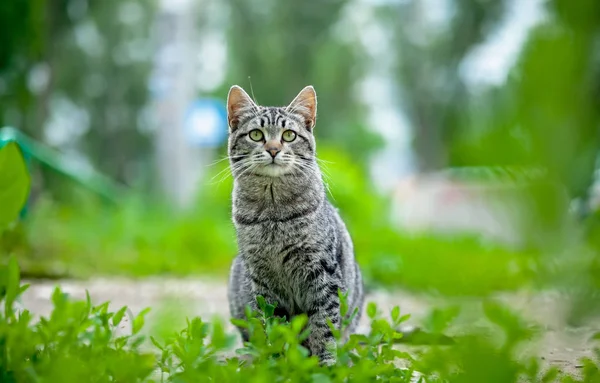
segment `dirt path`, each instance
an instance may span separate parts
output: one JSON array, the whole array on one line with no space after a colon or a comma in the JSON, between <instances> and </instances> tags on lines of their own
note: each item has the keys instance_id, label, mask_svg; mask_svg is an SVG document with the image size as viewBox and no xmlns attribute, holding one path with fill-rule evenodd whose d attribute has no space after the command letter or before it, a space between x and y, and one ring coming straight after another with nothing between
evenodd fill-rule
<instances>
[{"instance_id":1,"label":"dirt path","mask_svg":"<svg viewBox=\"0 0 600 383\"><path fill-rule=\"evenodd\" d=\"M87 281L28 281L32 287L22 296L22 304L36 315L47 315L52 307L49 299L55 286L60 285L64 292L81 299L85 298L85 291L88 290L95 305L109 300L112 311L127 305L134 314L147 307L152 307L152 311L148 318L149 329L161 318L176 328L183 328L186 316L200 316L205 320L209 320L215 316L225 320L229 318L226 287L224 281L207 279L147 279L138 281L122 279L96 279ZM591 335L600 330L600 322L594 327L590 325L575 329L565 326L565 302L560 295L551 293L531 295L522 293L500 297L527 318L542 325L543 335L540 341L533 345L535 352L543 358L542 362L554 364L571 373L578 373L580 357L592 355ZM410 313L412 317L408 324L418 325L419 321L428 311L434 300L400 291L376 291L367 296L367 301L376 302L381 310L387 313L393 306L399 305L403 313ZM461 321L462 325L481 326L477 314L471 313L472 322L468 315ZM364 315L359 331L367 332L369 327L367 319ZM476 302L467 302L466 307L476 307ZM128 323L124 323L123 331L127 331Z\"/></svg>"}]
</instances>

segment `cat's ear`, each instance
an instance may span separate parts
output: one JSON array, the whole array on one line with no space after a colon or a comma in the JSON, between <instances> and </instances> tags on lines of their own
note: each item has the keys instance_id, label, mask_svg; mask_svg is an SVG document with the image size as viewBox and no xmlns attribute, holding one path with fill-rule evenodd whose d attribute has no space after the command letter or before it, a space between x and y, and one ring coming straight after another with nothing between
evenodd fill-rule
<instances>
[{"instance_id":1,"label":"cat's ear","mask_svg":"<svg viewBox=\"0 0 600 383\"><path fill-rule=\"evenodd\" d=\"M310 131L314 128L316 121L317 101L315 89L311 86L306 86L295 98L286 109L288 112L297 114L303 117L305 123L305 127Z\"/></svg>"},{"instance_id":2,"label":"cat's ear","mask_svg":"<svg viewBox=\"0 0 600 383\"><path fill-rule=\"evenodd\" d=\"M229 128L232 132L237 129L241 116L248 113L255 113L258 108L247 93L240 87L234 84L229 91L227 101L227 111Z\"/></svg>"}]
</instances>

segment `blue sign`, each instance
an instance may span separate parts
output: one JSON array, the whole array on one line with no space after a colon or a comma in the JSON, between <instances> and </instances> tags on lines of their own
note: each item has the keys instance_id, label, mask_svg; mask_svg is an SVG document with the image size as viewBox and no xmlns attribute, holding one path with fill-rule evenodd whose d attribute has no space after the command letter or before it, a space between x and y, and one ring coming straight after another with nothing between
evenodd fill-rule
<instances>
[{"instance_id":1,"label":"blue sign","mask_svg":"<svg viewBox=\"0 0 600 383\"><path fill-rule=\"evenodd\" d=\"M226 140L228 132L227 114L225 105L222 101L214 99L201 99L193 102L187 110L184 121L184 127L186 139L192 144L203 147L214 147L218 146Z\"/></svg>"}]
</instances>

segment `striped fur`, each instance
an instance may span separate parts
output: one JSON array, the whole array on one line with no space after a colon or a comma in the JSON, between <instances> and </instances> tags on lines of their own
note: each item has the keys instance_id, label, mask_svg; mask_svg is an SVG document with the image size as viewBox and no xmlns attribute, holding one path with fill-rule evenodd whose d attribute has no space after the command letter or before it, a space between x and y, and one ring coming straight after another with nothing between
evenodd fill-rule
<instances>
[{"instance_id":1,"label":"striped fur","mask_svg":"<svg viewBox=\"0 0 600 383\"><path fill-rule=\"evenodd\" d=\"M354 257L352 241L344 224L337 211L328 201L317 162L313 132L316 115L316 95L312 87L306 87L288 107L258 107L241 88L233 86L228 96L228 116L230 128L229 143L230 164L234 179L233 202L233 220L236 229L239 252L232 265L229 282L229 301L232 318L245 318L246 304L256 311L256 295L263 295L268 302L278 302L276 314L289 318L304 313L308 316L311 333L305 344L312 354L318 356L323 364L335 364L334 338L327 324L328 317L337 328L341 324L338 289L348 293L349 313L358 308L359 312L344 335L346 339L356 328L363 307L363 284L361 274ZM265 139L259 142L252 141L250 131L260 129ZM296 137L292 142L285 142L281 135L287 130L295 131ZM274 158L269 152L276 145L280 150ZM240 329L245 340L248 336Z\"/></svg>"}]
</instances>

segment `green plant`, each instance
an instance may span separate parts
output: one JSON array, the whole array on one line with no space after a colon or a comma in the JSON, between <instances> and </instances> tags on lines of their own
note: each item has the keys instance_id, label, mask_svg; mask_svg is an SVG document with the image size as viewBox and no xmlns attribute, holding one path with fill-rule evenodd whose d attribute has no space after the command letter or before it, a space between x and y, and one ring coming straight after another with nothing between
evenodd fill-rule
<instances>
[{"instance_id":1,"label":"green plant","mask_svg":"<svg viewBox=\"0 0 600 383\"><path fill-rule=\"evenodd\" d=\"M57 287L52 296L54 308L49 316L36 319L28 310L15 307L20 295L29 286L20 284L19 268L13 257L8 264L0 269L0 301L3 307L0 311L0 381L9 383L18 382L163 382L178 383L211 381L216 382L375 382L451 382L470 383L493 382L597 382L600 377L600 350L595 350L597 359L587 358L582 361L582 375L577 377L562 373L556 368L542 369L537 358L518 356L517 349L535 335L530 326L504 306L492 301L484 303L484 312L491 329L485 335L473 331L462 335L451 345L432 345L421 349L401 348L396 344L404 335L397 329L408 317L397 307L391 311L389 319L383 318L376 305L369 304L366 311L371 323L369 334L353 334L348 342L337 344L338 362L333 366L322 368L301 344L307 333L305 315L288 320L274 316L275 306L258 297L259 311L247 313L247 319L234 322L250 331L250 341L233 351L237 333L228 334L222 322L205 323L200 317L188 320L186 328L160 341L150 336L151 343L141 333L147 309L134 319L132 335L118 336L113 329L124 318L126 307L111 313L107 302L95 307L90 300L73 301ZM423 323L430 333L441 334L450 331L458 312L456 306L445 309L435 309ZM340 295L343 311L347 309L344 296ZM339 340L339 328L333 332Z\"/></svg>"},{"instance_id":2,"label":"green plant","mask_svg":"<svg viewBox=\"0 0 600 383\"><path fill-rule=\"evenodd\" d=\"M9 141L5 146L3 141L0 140L0 207L0 234L10 224L16 219L27 199L30 186L30 182L28 170L17 144Z\"/></svg>"},{"instance_id":3,"label":"green plant","mask_svg":"<svg viewBox=\"0 0 600 383\"><path fill-rule=\"evenodd\" d=\"M5 235L4 246L20 258L22 270L29 276L62 276L87 277L100 274L105 275L147 276L160 274L183 275L210 273L225 276L236 251L234 228L230 218L232 181L228 174L228 164L222 160L211 171L192 211L180 214L141 195L132 195L117 206L106 206L87 195L75 194L70 203L60 204L45 198L39 199L22 226ZM339 209L352 235L356 254L368 285L399 286L414 290L434 290L447 295L486 295L497 290L513 290L530 282L529 264L533 257L527 253L484 243L475 238L442 238L426 234L415 236L400 232L390 224L389 201L377 194L364 171L353 159L336 148L321 146L319 151L326 180L330 188L329 197Z\"/></svg>"},{"instance_id":4,"label":"green plant","mask_svg":"<svg viewBox=\"0 0 600 383\"><path fill-rule=\"evenodd\" d=\"M119 324L125 312L125 307L115 313L108 312L108 302L98 306L92 306L89 296L86 301L73 301L58 288L52 295L53 310L49 317L41 317L37 322L28 310L16 310L14 305L20 294L27 289L27 285L20 286L19 270L15 259L11 258L7 267L3 268L0 277L0 299L5 306L0 316L0 381L9 383L18 382L140 382L147 378L153 370L155 365L154 354L139 350L144 337L137 335L143 323L143 313L134 320L133 335L118 337L114 335L113 327Z\"/></svg>"}]
</instances>

